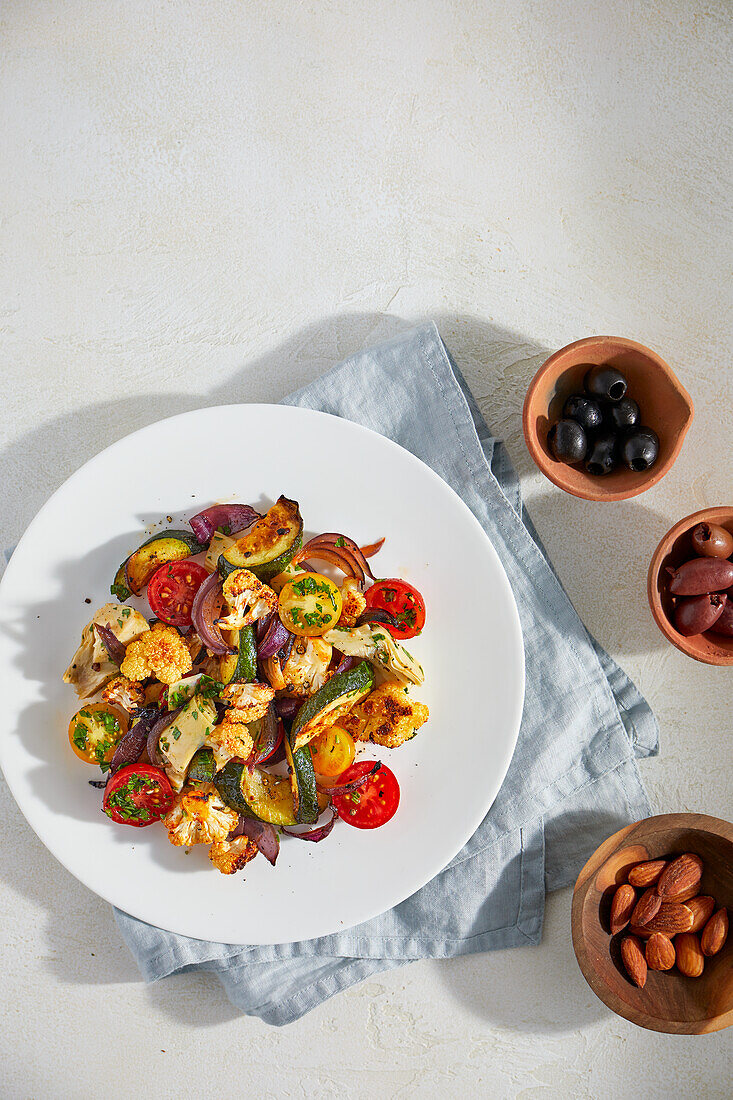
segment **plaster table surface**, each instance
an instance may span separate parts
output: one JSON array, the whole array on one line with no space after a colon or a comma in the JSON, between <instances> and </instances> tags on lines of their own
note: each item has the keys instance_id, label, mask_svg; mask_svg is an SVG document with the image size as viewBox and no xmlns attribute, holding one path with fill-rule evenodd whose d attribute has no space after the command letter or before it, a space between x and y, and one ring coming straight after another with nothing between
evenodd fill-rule
<instances>
[{"instance_id":1,"label":"plaster table surface","mask_svg":"<svg viewBox=\"0 0 733 1100\"><path fill-rule=\"evenodd\" d=\"M646 566L657 541L674 521L697 508L730 502L733 444L730 342L731 9L723 0L492 2L488 0L219 0L132 0L82 5L65 0L7 0L0 11L3 155L0 159L1 546L13 545L44 500L71 472L111 441L165 415L220 402L276 400L364 345L426 318L435 318L497 435L504 437L521 474L531 515L584 622L641 686L661 720L661 755L640 765L655 811L697 810L731 818L731 671L695 664L663 641L644 600ZM352 989L282 1031L236 1015L212 975L188 974L145 988L104 904L69 876L34 838L0 779L0 965L3 976L0 1091L1 1097L223 1096L235 1089L270 1097L395 1096L598 1097L729 1096L731 1033L690 1039L648 1033L610 1014L587 987L575 963L569 935L570 890L550 897L540 947L409 965ZM626 335L658 349L694 396L697 417L676 465L656 488L630 502L600 506L563 495L534 470L521 438L520 414L525 385L551 349L593 332Z\"/></svg>"}]
</instances>

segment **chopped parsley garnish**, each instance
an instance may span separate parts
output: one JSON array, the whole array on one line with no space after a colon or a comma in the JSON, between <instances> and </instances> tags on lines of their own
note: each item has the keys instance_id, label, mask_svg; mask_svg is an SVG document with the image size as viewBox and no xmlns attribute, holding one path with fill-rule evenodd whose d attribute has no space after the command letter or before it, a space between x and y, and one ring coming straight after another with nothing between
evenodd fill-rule
<instances>
[{"instance_id":1,"label":"chopped parsley garnish","mask_svg":"<svg viewBox=\"0 0 733 1100\"><path fill-rule=\"evenodd\" d=\"M386 602L393 602L396 597L397 593L396 589L387 587L382 589L382 596Z\"/></svg>"},{"instance_id":2,"label":"chopped parsley garnish","mask_svg":"<svg viewBox=\"0 0 733 1100\"><path fill-rule=\"evenodd\" d=\"M173 726L171 731L174 739L176 741L180 738L181 734L181 730L177 726Z\"/></svg>"},{"instance_id":3,"label":"chopped parsley garnish","mask_svg":"<svg viewBox=\"0 0 733 1100\"><path fill-rule=\"evenodd\" d=\"M88 735L86 727L78 722L73 731L73 743L79 750L83 751L87 748L88 740Z\"/></svg>"},{"instance_id":4,"label":"chopped parsley garnish","mask_svg":"<svg viewBox=\"0 0 733 1100\"><path fill-rule=\"evenodd\" d=\"M346 546L346 542L343 536L339 536L336 541L334 545L337 547L342 547Z\"/></svg>"}]
</instances>

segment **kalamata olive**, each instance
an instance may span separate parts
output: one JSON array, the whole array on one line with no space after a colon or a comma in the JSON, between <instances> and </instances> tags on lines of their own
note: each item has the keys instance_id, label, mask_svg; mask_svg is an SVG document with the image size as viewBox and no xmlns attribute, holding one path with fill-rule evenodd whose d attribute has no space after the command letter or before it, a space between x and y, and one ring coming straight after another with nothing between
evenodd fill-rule
<instances>
[{"instance_id":1,"label":"kalamata olive","mask_svg":"<svg viewBox=\"0 0 733 1100\"><path fill-rule=\"evenodd\" d=\"M729 637L733 637L733 601L729 596L726 602L722 613L710 629L717 634Z\"/></svg>"},{"instance_id":2,"label":"kalamata olive","mask_svg":"<svg viewBox=\"0 0 733 1100\"><path fill-rule=\"evenodd\" d=\"M580 424L570 419L560 419L550 430L548 434L548 445L555 458L559 461L567 463L581 462L585 457L587 449L587 438L584 430Z\"/></svg>"},{"instance_id":3,"label":"kalamata olive","mask_svg":"<svg viewBox=\"0 0 733 1100\"><path fill-rule=\"evenodd\" d=\"M696 635L712 628L723 612L727 602L726 596L718 594L706 594L679 600L675 609L674 618L675 626L679 633L685 636Z\"/></svg>"},{"instance_id":4,"label":"kalamata olive","mask_svg":"<svg viewBox=\"0 0 733 1100\"><path fill-rule=\"evenodd\" d=\"M669 590L673 595L690 596L723 592L733 584L733 562L716 558L700 557L685 562L676 569L669 569Z\"/></svg>"},{"instance_id":5,"label":"kalamata olive","mask_svg":"<svg viewBox=\"0 0 733 1100\"><path fill-rule=\"evenodd\" d=\"M629 397L625 397L617 402L609 402L606 406L604 412L605 423L610 430L624 433L630 431L638 424L640 416L640 410L636 401Z\"/></svg>"},{"instance_id":6,"label":"kalamata olive","mask_svg":"<svg viewBox=\"0 0 733 1100\"><path fill-rule=\"evenodd\" d=\"M586 471L595 476L603 476L609 474L616 468L618 460L618 442L614 433L604 433L592 443L585 465Z\"/></svg>"},{"instance_id":7,"label":"kalamata olive","mask_svg":"<svg viewBox=\"0 0 733 1100\"><path fill-rule=\"evenodd\" d=\"M627 466L634 471L644 471L650 468L657 459L659 451L659 439L655 432L647 427L639 427L633 429L623 442L622 449L623 458Z\"/></svg>"},{"instance_id":8,"label":"kalamata olive","mask_svg":"<svg viewBox=\"0 0 733 1100\"><path fill-rule=\"evenodd\" d=\"M600 428L603 417L601 406L598 401L583 394L577 393L570 396L566 401L563 408L563 417L574 420L582 426L586 433L594 432Z\"/></svg>"},{"instance_id":9,"label":"kalamata olive","mask_svg":"<svg viewBox=\"0 0 733 1100\"><path fill-rule=\"evenodd\" d=\"M710 523L702 522L695 527L692 533L692 545L697 554L703 556L724 559L729 558L733 553L733 535L724 528Z\"/></svg>"},{"instance_id":10,"label":"kalamata olive","mask_svg":"<svg viewBox=\"0 0 733 1100\"><path fill-rule=\"evenodd\" d=\"M625 396L628 384L624 376L616 369L610 366L600 365L591 367L584 376L584 387L588 395L592 397L606 399L612 401L619 401Z\"/></svg>"}]
</instances>

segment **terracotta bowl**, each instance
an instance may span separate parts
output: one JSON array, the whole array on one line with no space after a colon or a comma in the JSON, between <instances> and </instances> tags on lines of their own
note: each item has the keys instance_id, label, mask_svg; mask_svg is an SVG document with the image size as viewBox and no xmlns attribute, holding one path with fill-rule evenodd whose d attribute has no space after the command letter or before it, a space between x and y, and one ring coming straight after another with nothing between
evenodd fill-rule
<instances>
[{"instance_id":1,"label":"terracotta bowl","mask_svg":"<svg viewBox=\"0 0 733 1100\"><path fill-rule=\"evenodd\" d=\"M657 483L673 465L693 418L692 400L671 369L655 352L636 342L618 337L596 336L574 342L554 353L537 372L526 394L523 411L523 424L525 439L532 458L548 479L565 491L581 498L598 501L617 501L638 495ZM643 423L654 429L660 439L660 452L656 462L648 471L636 472L623 467L603 477L589 475L582 466L572 466L556 461L547 447L547 436L552 423L561 417L563 403L569 395L583 390L583 378L589 365L609 364L620 370L628 380L628 394L640 404Z\"/></svg>"},{"instance_id":2,"label":"terracotta bowl","mask_svg":"<svg viewBox=\"0 0 733 1100\"><path fill-rule=\"evenodd\" d=\"M667 566L676 567L686 560L697 556L691 545L691 532L698 523L705 521L721 526L733 533L733 507L720 507L701 510L681 520L664 536L656 550L649 567L647 586L649 602L653 616L659 628L671 643L684 653L696 660L709 664L721 666L733 666L733 638L708 633L686 637L678 633L672 622L673 603L667 588Z\"/></svg>"},{"instance_id":3,"label":"terracotta bowl","mask_svg":"<svg viewBox=\"0 0 733 1100\"><path fill-rule=\"evenodd\" d=\"M733 935L715 957L706 958L703 974L698 978L686 978L675 967L667 972L649 971L643 990L630 981L620 960L620 942L625 932L610 936L609 917L612 895L635 863L694 851L705 861L700 893L714 896L718 906L733 907L733 825L720 819L691 813L659 815L625 827L603 843L585 865L575 885L572 908L572 934L575 953L583 975L597 996L615 1013L640 1026L657 1031L681 1034L699 1034L723 1029L733 1023Z\"/></svg>"}]
</instances>

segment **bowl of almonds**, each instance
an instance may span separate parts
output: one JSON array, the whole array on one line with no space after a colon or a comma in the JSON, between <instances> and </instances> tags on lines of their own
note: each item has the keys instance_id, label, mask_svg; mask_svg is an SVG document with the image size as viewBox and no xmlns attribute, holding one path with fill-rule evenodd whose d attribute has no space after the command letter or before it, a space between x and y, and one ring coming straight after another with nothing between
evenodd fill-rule
<instances>
[{"instance_id":1,"label":"bowl of almonds","mask_svg":"<svg viewBox=\"0 0 733 1100\"><path fill-rule=\"evenodd\" d=\"M655 816L623 828L605 841L588 861L576 881L572 909L572 938L577 959L586 981L601 1000L617 1014L642 1027L658 1031L682 1034L699 1034L719 1030L733 1024L733 936L728 936L730 910L733 905L733 824L701 814L684 813Z\"/></svg>"}]
</instances>

